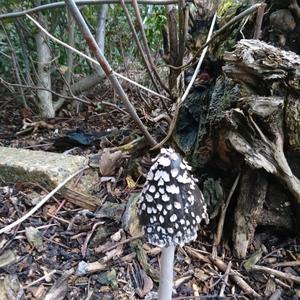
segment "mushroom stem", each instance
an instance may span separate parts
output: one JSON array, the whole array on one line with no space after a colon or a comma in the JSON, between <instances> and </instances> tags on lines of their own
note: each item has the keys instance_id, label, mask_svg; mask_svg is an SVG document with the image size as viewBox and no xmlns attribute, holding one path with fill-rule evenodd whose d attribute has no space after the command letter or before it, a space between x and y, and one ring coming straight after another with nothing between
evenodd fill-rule
<instances>
[{"instance_id":1,"label":"mushroom stem","mask_svg":"<svg viewBox=\"0 0 300 300\"><path fill-rule=\"evenodd\" d=\"M158 300L171 300L172 298L173 284L173 275L174 257L175 247L176 246L172 245L170 246L162 249L161 263L160 270L160 280L159 285Z\"/></svg>"}]
</instances>

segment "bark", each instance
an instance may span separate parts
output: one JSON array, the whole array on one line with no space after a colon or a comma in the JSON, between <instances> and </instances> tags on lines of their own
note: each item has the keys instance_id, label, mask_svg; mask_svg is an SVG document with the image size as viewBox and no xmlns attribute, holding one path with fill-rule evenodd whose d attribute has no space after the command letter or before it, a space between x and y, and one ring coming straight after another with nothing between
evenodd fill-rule
<instances>
[{"instance_id":1,"label":"bark","mask_svg":"<svg viewBox=\"0 0 300 300\"><path fill-rule=\"evenodd\" d=\"M67 68L68 68L65 75L65 83L61 92L62 95L65 96L67 95L67 91L69 88L71 84L72 77L73 71L74 57L73 53L74 52L69 49L67 49ZM75 22L72 16L69 11L70 10L67 10L68 28L68 32L69 34L68 39L68 43L71 47L75 48ZM57 102L54 103L55 110L58 110L63 104L65 99L63 97L59 98Z\"/></svg>"},{"instance_id":2,"label":"bark","mask_svg":"<svg viewBox=\"0 0 300 300\"><path fill-rule=\"evenodd\" d=\"M168 30L169 52L168 63L173 66L178 66L177 62L179 54L179 49L177 33L178 26L177 23L177 10L175 5L167 5L166 8L168 24ZM176 98L176 94L178 93L177 78L181 71L179 70L170 69L169 78L169 88L171 92L174 96Z\"/></svg>"},{"instance_id":3,"label":"bark","mask_svg":"<svg viewBox=\"0 0 300 300\"><path fill-rule=\"evenodd\" d=\"M298 100L300 91L300 57L292 52L284 51L257 40L241 40L238 44L235 51L231 53L227 53L224 57L227 63L223 69L227 76L228 76L236 82L240 82L256 89L261 92L282 95L289 93L286 97L268 97L252 96L240 99L237 109L232 109L228 115L229 119L237 130L229 130L227 133L227 138L235 149L240 153L244 155L246 161L255 168L262 168L278 177L287 187L298 203L300 203L300 181L292 172L284 153L284 123L290 127L287 130L291 139L297 144L292 147L297 147L300 120L292 117L295 113L299 113L299 108L291 103L296 103L295 96ZM285 115L290 117L285 123L284 108L288 102L291 111Z\"/></svg>"},{"instance_id":4,"label":"bark","mask_svg":"<svg viewBox=\"0 0 300 300\"><path fill-rule=\"evenodd\" d=\"M96 31L96 36L95 34L96 41L99 46L99 47L103 54L104 52L105 42L106 24L106 20L108 12L108 4L104 4L99 7L98 17L98 21Z\"/></svg>"},{"instance_id":5,"label":"bark","mask_svg":"<svg viewBox=\"0 0 300 300\"><path fill-rule=\"evenodd\" d=\"M224 57L226 64L223 69L226 75L236 82L237 82L247 85L258 93L266 94L268 91L279 95L288 88L290 93L300 94L300 57L293 52L285 51L258 40L245 40L245 39L238 42L236 49L232 52L226 52Z\"/></svg>"},{"instance_id":6,"label":"bark","mask_svg":"<svg viewBox=\"0 0 300 300\"><path fill-rule=\"evenodd\" d=\"M253 239L258 219L260 215L266 196L268 184L267 180L263 172L251 169L246 167L241 178L239 195L237 201L237 205L235 210L234 223L233 237L234 247L238 257L244 258L246 256L248 247L252 240Z\"/></svg>"},{"instance_id":7,"label":"bark","mask_svg":"<svg viewBox=\"0 0 300 300\"><path fill-rule=\"evenodd\" d=\"M96 72L80 80L72 85L71 82L73 70L73 66L74 56L72 51L68 49L68 70L65 79L66 83L61 94L66 95L69 88L72 95L76 95L80 94L80 93L90 89L100 82L105 78L105 74L101 68L97 66L95 70ZM104 53L105 41L106 25L106 21L108 10L108 4L104 4L99 7L98 18L95 37L96 41L99 46L102 53ZM70 14L68 9L68 16L69 38L69 45L75 48L75 21L71 14ZM60 98L55 104L55 109L58 110L62 106L64 102L64 98Z\"/></svg>"},{"instance_id":8,"label":"bark","mask_svg":"<svg viewBox=\"0 0 300 300\"><path fill-rule=\"evenodd\" d=\"M48 39L46 35L40 30L36 35L37 56L38 66L37 71L38 69L38 85L42 86L47 89L51 91L51 53L50 49L48 45ZM45 90L37 90L38 102L38 106L43 117L50 118L55 117L55 111L53 106L52 97L52 92ZM40 12L39 17L39 22L43 24L43 25L47 27L47 20Z\"/></svg>"}]
</instances>

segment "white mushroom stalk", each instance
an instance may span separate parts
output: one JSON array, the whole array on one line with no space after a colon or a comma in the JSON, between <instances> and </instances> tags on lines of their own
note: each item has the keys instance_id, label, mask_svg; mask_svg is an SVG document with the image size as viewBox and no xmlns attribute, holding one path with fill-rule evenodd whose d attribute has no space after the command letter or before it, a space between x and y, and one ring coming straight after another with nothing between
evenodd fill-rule
<instances>
[{"instance_id":1,"label":"white mushroom stalk","mask_svg":"<svg viewBox=\"0 0 300 300\"><path fill-rule=\"evenodd\" d=\"M159 300L168 300L172 299L173 280L173 271L174 253L176 245L183 245L197 238L197 233L200 224L203 219L208 223L208 217L206 205L202 194L196 183L198 181L188 172L192 169L183 158L171 148L167 149L163 148L160 153L153 161L154 163L150 169L142 192L138 204L138 211L143 228L149 242L154 245L162 247L161 267L159 293Z\"/></svg>"}]
</instances>

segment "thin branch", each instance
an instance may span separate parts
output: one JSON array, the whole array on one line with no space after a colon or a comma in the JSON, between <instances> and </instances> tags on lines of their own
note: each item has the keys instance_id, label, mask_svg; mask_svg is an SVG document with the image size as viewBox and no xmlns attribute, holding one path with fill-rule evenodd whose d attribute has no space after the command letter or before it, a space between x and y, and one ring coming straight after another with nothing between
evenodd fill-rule
<instances>
[{"instance_id":1,"label":"thin branch","mask_svg":"<svg viewBox=\"0 0 300 300\"><path fill-rule=\"evenodd\" d=\"M179 69L183 69L189 67L196 61L198 56L201 52L204 49L212 43L217 37L234 24L250 14L254 12L260 7L264 5L264 3L260 3L254 5L242 12L238 15L234 17L222 27L214 33L214 34L210 39L206 41L206 43L201 46L197 51L192 59L191 59L185 64L178 67L172 66L170 65L169 67L176 70Z\"/></svg>"},{"instance_id":2,"label":"thin branch","mask_svg":"<svg viewBox=\"0 0 300 300\"><path fill-rule=\"evenodd\" d=\"M181 105L185 100L186 99L191 88L196 78L202 64L202 62L207 51L208 47L207 45L204 49L192 78L184 94L181 99L179 97L176 104L176 109L174 115L174 116L170 125L167 136L158 144L154 147L153 146L152 150L157 149L163 146L164 143L168 141L168 140L171 136L175 127L177 120L177 119ZM208 35L207 40L209 40L212 34L216 19L216 13L212 21Z\"/></svg>"},{"instance_id":3,"label":"thin branch","mask_svg":"<svg viewBox=\"0 0 300 300\"><path fill-rule=\"evenodd\" d=\"M186 99L193 85L195 80L197 77L199 72L205 56L208 49L208 46L206 46L203 50L200 57L199 61L193 75L191 80L188 85L187 90L186 88L185 92L180 100L179 104L181 105ZM207 37L207 41L209 41L211 38L213 31L214 26L216 21L217 16L216 12L211 23L210 29Z\"/></svg>"},{"instance_id":4,"label":"thin branch","mask_svg":"<svg viewBox=\"0 0 300 300\"><path fill-rule=\"evenodd\" d=\"M128 10L123 0L120 0L120 2L125 14L130 27L134 38L137 45L140 53L144 62L146 68L152 81L155 88L158 93L159 91L159 89L154 77L154 76L151 70L151 66L149 64L147 60L146 55L143 49L139 39L130 15ZM162 98L160 98L162 105L166 112L169 113L166 105Z\"/></svg>"},{"instance_id":5,"label":"thin branch","mask_svg":"<svg viewBox=\"0 0 300 300\"><path fill-rule=\"evenodd\" d=\"M223 282L220 290L219 297L224 297L224 295L225 289L228 284L228 277L230 273L231 269L232 263L230 260L227 266L226 272L224 273Z\"/></svg>"},{"instance_id":6,"label":"thin branch","mask_svg":"<svg viewBox=\"0 0 300 300\"><path fill-rule=\"evenodd\" d=\"M125 244L141 238L145 235L144 234L140 234L132 237L130 237L117 243L104 248L105 249L101 249L101 251L97 251L96 249L96 253L104 253L112 250L121 245L124 245Z\"/></svg>"},{"instance_id":7,"label":"thin branch","mask_svg":"<svg viewBox=\"0 0 300 300\"><path fill-rule=\"evenodd\" d=\"M255 271L264 272L276 277L290 281L292 281L299 284L300 282L300 276L297 276L289 273L283 272L266 267L265 266L253 265L251 268L251 270Z\"/></svg>"},{"instance_id":8,"label":"thin branch","mask_svg":"<svg viewBox=\"0 0 300 300\"><path fill-rule=\"evenodd\" d=\"M130 115L144 135L149 144L153 146L157 144L155 140L151 135L139 117L133 105L129 100L127 95L124 91L112 69L105 57L100 50L92 34L78 8L73 0L65 0L65 1L73 15L90 49L96 57L107 77L110 81L115 91L119 96Z\"/></svg>"},{"instance_id":9,"label":"thin branch","mask_svg":"<svg viewBox=\"0 0 300 300\"><path fill-rule=\"evenodd\" d=\"M231 188L225 203L223 204L221 209L220 212L219 223L218 221L217 231L216 235L214 239L214 246L216 246L220 244L221 238L222 236L225 219L226 212L231 199L235 191L241 175L241 173L239 172Z\"/></svg>"},{"instance_id":10,"label":"thin branch","mask_svg":"<svg viewBox=\"0 0 300 300\"><path fill-rule=\"evenodd\" d=\"M53 40L59 44L71 50L80 56L81 56L92 62L98 66L100 66L100 64L98 61L83 53L67 44L55 37L46 30L34 19L30 16L26 15L34 24L48 36ZM156 92L151 90L132 80L112 70L113 74L134 85L150 93L159 97L167 100L171 100L171 99L167 97L157 93Z\"/></svg>"},{"instance_id":11,"label":"thin branch","mask_svg":"<svg viewBox=\"0 0 300 300\"><path fill-rule=\"evenodd\" d=\"M10 86L15 87L26 88L34 90L45 90L59 97L66 99L73 100L93 106L95 106L95 104L93 102L85 100L75 96L69 96L58 93L52 90L48 89L44 87L31 86L29 85L15 84L5 81L4 79L0 77L0 83L1 83L7 87Z\"/></svg>"},{"instance_id":12,"label":"thin branch","mask_svg":"<svg viewBox=\"0 0 300 300\"><path fill-rule=\"evenodd\" d=\"M45 275L30 283L25 286L23 286L23 289L27 289L32 286L42 281L47 278L52 278L50 277L58 271L54 269L55 270L53 270L50 272L45 274Z\"/></svg>"},{"instance_id":13,"label":"thin branch","mask_svg":"<svg viewBox=\"0 0 300 300\"><path fill-rule=\"evenodd\" d=\"M0 230L0 234L2 234L10 230L20 224L31 216L41 207L57 192L63 187L73 178L77 175L84 171L84 170L88 168L88 166L85 167L79 170L72 174L61 183L54 189L45 197L36 204L32 209L19 219L12 223L6 226Z\"/></svg>"},{"instance_id":14,"label":"thin branch","mask_svg":"<svg viewBox=\"0 0 300 300\"><path fill-rule=\"evenodd\" d=\"M11 54L11 58L14 70L15 70L15 74L17 81L21 86L22 82L20 75L21 72L18 70L20 70L17 58L15 49L12 44L8 34L3 24L3 22L0 22L2 28L6 36L6 39L10 48ZM28 104L27 104L24 92L22 88L22 87L19 88L22 100L22 102L25 108L28 108Z\"/></svg>"},{"instance_id":15,"label":"thin branch","mask_svg":"<svg viewBox=\"0 0 300 300\"><path fill-rule=\"evenodd\" d=\"M59 1L61 2L57 2L38 6L30 9L19 11L2 14L0 15L0 19L13 18L24 16L27 14L29 14L40 11L48 9L60 8L65 6L66 5L64 1ZM90 0L88 1L79 0L75 1L78 6L86 5L107 4L118 4L120 0ZM178 2L175 0L138 0L139 5L140 4L147 5L151 4L152 5L162 5L175 4ZM130 0L125 0L125 4L126 3L130 4Z\"/></svg>"},{"instance_id":16,"label":"thin branch","mask_svg":"<svg viewBox=\"0 0 300 300\"><path fill-rule=\"evenodd\" d=\"M123 9L129 25L131 29L133 36L138 48L144 62L145 66L154 85L157 92L159 92L159 89L149 65L147 61L146 55L143 49L136 31L130 15L125 3L124 4L124 0L120 0L120 3Z\"/></svg>"},{"instance_id":17,"label":"thin branch","mask_svg":"<svg viewBox=\"0 0 300 300\"><path fill-rule=\"evenodd\" d=\"M151 67L154 74L160 84L165 91L170 95L170 91L166 85L163 82L160 76L157 71L156 67L154 64L150 51L148 44L147 38L145 32L142 19L140 13L137 0L132 0L132 4L134 8L135 13L138 25L142 35L142 38L146 54Z\"/></svg>"}]
</instances>

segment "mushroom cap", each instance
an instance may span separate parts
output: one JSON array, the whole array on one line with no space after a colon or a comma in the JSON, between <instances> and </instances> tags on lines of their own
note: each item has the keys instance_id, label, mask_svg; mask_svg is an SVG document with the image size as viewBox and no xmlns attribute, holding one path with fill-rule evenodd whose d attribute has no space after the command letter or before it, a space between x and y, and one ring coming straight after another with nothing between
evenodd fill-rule
<instances>
[{"instance_id":1,"label":"mushroom cap","mask_svg":"<svg viewBox=\"0 0 300 300\"><path fill-rule=\"evenodd\" d=\"M171 148L168 149L162 148L160 153L153 161L154 163L150 169L142 192L138 202L138 212L143 229L148 239L149 243L162 247L167 247L171 245L182 245L196 239L199 225L203 219L208 223L208 217L206 205L202 194L196 183L198 181L188 172L192 169L183 158Z\"/></svg>"}]
</instances>

